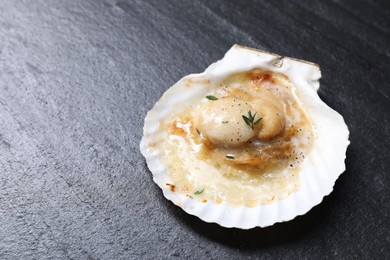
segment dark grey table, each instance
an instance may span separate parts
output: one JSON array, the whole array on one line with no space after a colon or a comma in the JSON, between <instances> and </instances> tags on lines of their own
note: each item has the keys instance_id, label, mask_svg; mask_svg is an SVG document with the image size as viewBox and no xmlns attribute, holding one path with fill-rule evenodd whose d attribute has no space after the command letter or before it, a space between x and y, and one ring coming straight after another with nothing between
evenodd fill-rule
<instances>
[{"instance_id":1,"label":"dark grey table","mask_svg":"<svg viewBox=\"0 0 390 260\"><path fill-rule=\"evenodd\" d=\"M277 1L116 1L112 0L28 1L0 0L0 259L176 259L341 258L390 259L390 126L390 1L326 1L293 0ZM351 144L347 153L347 170L339 179L332 194L307 214L292 221L263 229L258 228L247 231L222 228L215 224L207 224L187 214L163 198L161 191L153 182L139 149L144 116L165 90L186 74L203 71L209 64L219 59L235 43L315 62L321 65L323 76L319 93L323 100L343 115L350 130Z\"/></svg>"}]
</instances>

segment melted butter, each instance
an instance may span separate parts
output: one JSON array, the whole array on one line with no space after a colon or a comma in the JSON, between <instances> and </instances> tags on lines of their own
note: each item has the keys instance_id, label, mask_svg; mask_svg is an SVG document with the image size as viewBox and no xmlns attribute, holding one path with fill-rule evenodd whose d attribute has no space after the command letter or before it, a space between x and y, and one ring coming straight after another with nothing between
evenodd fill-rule
<instances>
[{"instance_id":1,"label":"melted butter","mask_svg":"<svg viewBox=\"0 0 390 260\"><path fill-rule=\"evenodd\" d=\"M299 166L304 159L312 144L314 135L310 121L300 106L287 78L283 75L255 70L250 72L234 74L218 84L209 94L221 98L234 98L243 102L250 102L261 109L261 104L271 105L283 115L284 130L276 136L266 140L251 139L238 146L221 145L210 142L195 126L196 116L200 109L212 101L205 99L200 100L191 105L187 109L176 114L174 118L160 125L163 133L155 142L161 152L163 161L167 164L169 176L174 183L177 191L185 194L200 201L211 200L218 204L224 202L234 205L245 205L249 207L253 207L259 204L266 204L278 199L284 199L299 188ZM200 190L204 191L199 194L193 194Z\"/></svg>"}]
</instances>

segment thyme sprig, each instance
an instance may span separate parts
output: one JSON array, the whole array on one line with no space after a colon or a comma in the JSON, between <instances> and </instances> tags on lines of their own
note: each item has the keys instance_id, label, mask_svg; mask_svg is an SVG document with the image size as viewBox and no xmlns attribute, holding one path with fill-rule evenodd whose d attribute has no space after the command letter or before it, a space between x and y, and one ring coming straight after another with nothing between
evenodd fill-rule
<instances>
[{"instance_id":1,"label":"thyme sprig","mask_svg":"<svg viewBox=\"0 0 390 260\"><path fill-rule=\"evenodd\" d=\"M193 194L198 195L200 194L203 193L204 189L200 189L202 190L198 190Z\"/></svg>"},{"instance_id":2,"label":"thyme sprig","mask_svg":"<svg viewBox=\"0 0 390 260\"><path fill-rule=\"evenodd\" d=\"M209 95L205 97L208 98L206 99L213 101L218 100L218 98L212 95Z\"/></svg>"},{"instance_id":3,"label":"thyme sprig","mask_svg":"<svg viewBox=\"0 0 390 260\"><path fill-rule=\"evenodd\" d=\"M252 128L253 130L254 128L262 119L262 117L261 117L255 121L255 119L257 112L256 113L252 115L252 113L250 109L247 116L243 115L242 116L242 117L246 124Z\"/></svg>"}]
</instances>

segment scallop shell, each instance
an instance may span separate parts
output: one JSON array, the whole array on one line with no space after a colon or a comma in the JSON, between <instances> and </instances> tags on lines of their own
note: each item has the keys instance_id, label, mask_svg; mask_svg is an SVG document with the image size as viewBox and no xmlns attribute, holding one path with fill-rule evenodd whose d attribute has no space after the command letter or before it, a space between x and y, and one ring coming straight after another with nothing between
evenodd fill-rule
<instances>
[{"instance_id":1,"label":"scallop shell","mask_svg":"<svg viewBox=\"0 0 390 260\"><path fill-rule=\"evenodd\" d=\"M321 202L326 195L330 194L339 175L345 171L345 164L346 150L349 144L349 132L342 116L325 104L317 94L321 73L318 65L309 62L281 56L237 45L234 45L225 55L223 59L212 64L202 73L189 75L178 81L175 85L168 89L145 118L144 134L140 144L141 151L153 176L153 180L162 190L165 197L188 213L196 216L204 221L217 223L223 227L247 229L258 227L266 227L278 222L288 221L299 215L305 214L313 207ZM266 205L260 205L251 208L244 206L231 206L227 203L215 204L211 201L203 203L176 192L172 192L170 188L166 183L171 183L166 167L159 157L159 152L151 143L158 133L159 121L170 113L173 109L178 110L185 107L191 100L203 97L211 89L203 83L221 79L230 74L250 70L256 68L261 68L276 72L282 73L288 76L293 86L299 90L300 94L299 98L305 110L315 127L316 139L312 149L301 166L300 173L300 188L285 199L276 201ZM192 88L185 83L191 80Z\"/></svg>"}]
</instances>

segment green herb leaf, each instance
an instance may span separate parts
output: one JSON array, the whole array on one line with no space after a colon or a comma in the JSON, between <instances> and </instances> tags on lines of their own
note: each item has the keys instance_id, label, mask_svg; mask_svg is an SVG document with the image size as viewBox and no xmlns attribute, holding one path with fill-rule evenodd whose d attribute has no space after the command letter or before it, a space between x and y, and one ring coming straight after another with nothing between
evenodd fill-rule
<instances>
[{"instance_id":1,"label":"green herb leaf","mask_svg":"<svg viewBox=\"0 0 390 260\"><path fill-rule=\"evenodd\" d=\"M247 116L243 115L242 116L242 117L246 124L252 128L253 129L254 129L254 125L255 126L263 119L261 118L260 118L255 121L256 116L257 112L252 115L252 111L249 110Z\"/></svg>"},{"instance_id":2,"label":"green herb leaf","mask_svg":"<svg viewBox=\"0 0 390 260\"><path fill-rule=\"evenodd\" d=\"M235 158L233 154L226 154L226 158L230 159L234 159Z\"/></svg>"},{"instance_id":3,"label":"green herb leaf","mask_svg":"<svg viewBox=\"0 0 390 260\"><path fill-rule=\"evenodd\" d=\"M222 123L228 123L228 121L222 121Z\"/></svg>"},{"instance_id":4,"label":"green herb leaf","mask_svg":"<svg viewBox=\"0 0 390 260\"><path fill-rule=\"evenodd\" d=\"M198 195L200 194L203 193L204 189L200 189L202 190L198 190L193 194Z\"/></svg>"},{"instance_id":5,"label":"green herb leaf","mask_svg":"<svg viewBox=\"0 0 390 260\"><path fill-rule=\"evenodd\" d=\"M213 101L218 100L218 98L212 95L208 95L207 97L206 95L206 98Z\"/></svg>"},{"instance_id":6,"label":"green herb leaf","mask_svg":"<svg viewBox=\"0 0 390 260\"><path fill-rule=\"evenodd\" d=\"M254 125L260 124L259 123L262 119L263 118L259 118L258 120L254 122Z\"/></svg>"},{"instance_id":7,"label":"green herb leaf","mask_svg":"<svg viewBox=\"0 0 390 260\"><path fill-rule=\"evenodd\" d=\"M245 122L248 126L251 126L250 119L244 115L242 115L242 117Z\"/></svg>"}]
</instances>

